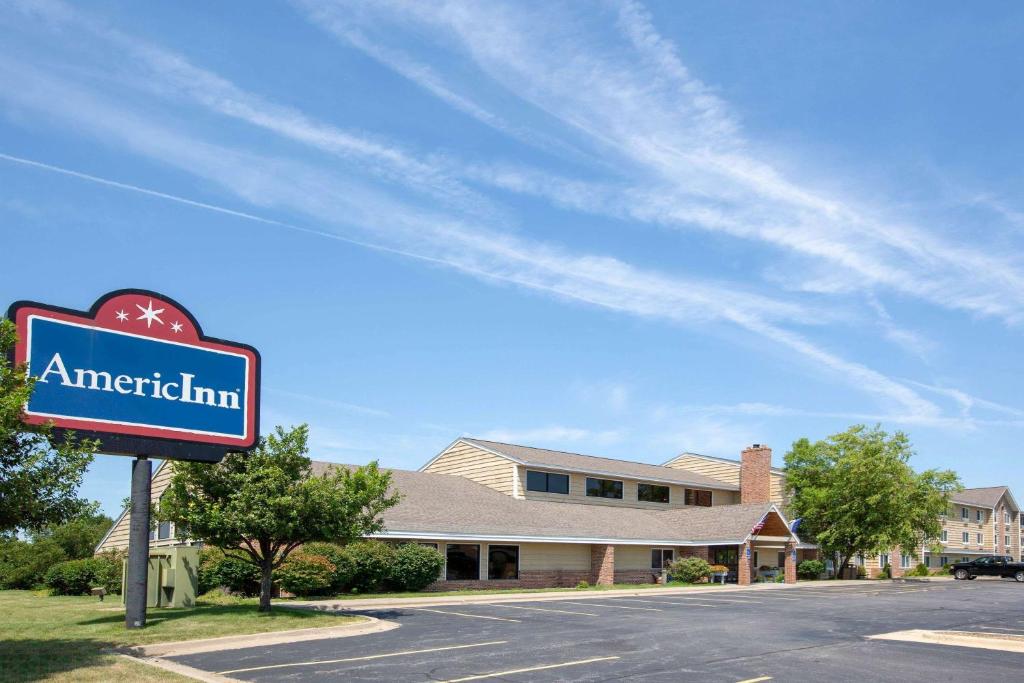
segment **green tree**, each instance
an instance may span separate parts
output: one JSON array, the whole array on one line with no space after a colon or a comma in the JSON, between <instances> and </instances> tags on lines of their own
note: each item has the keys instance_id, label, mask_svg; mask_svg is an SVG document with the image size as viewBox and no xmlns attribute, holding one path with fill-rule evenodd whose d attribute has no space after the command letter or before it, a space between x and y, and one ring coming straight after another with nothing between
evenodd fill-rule
<instances>
[{"instance_id":1,"label":"green tree","mask_svg":"<svg viewBox=\"0 0 1024 683\"><path fill-rule=\"evenodd\" d=\"M0 320L0 533L21 529L36 530L52 524L62 523L87 509L87 502L78 498L77 493L85 471L97 450L97 442L90 440L77 440L72 432L65 432L61 438L55 438L51 424L34 426L23 423L23 406L28 402L34 387L34 379L27 376L25 365L14 365L9 360L9 355L16 341L15 326L10 320Z\"/></svg>"},{"instance_id":2,"label":"green tree","mask_svg":"<svg viewBox=\"0 0 1024 683\"><path fill-rule=\"evenodd\" d=\"M800 534L817 543L827 557L833 558L838 578L853 556L861 554L872 556L896 546L909 551L937 538L941 532L940 516L948 507L951 494L963 487L954 471L932 469L917 473L908 464L914 452L905 434L897 432L890 436L878 426L871 429L857 424L845 431L813 443L805 438L796 441L785 457L787 485L792 489L791 511L801 519Z\"/></svg>"},{"instance_id":3,"label":"green tree","mask_svg":"<svg viewBox=\"0 0 1024 683\"><path fill-rule=\"evenodd\" d=\"M379 470L376 463L356 468L338 467L320 476L313 476L308 450L308 426L302 425L289 431L279 426L249 454L230 453L217 465L187 462L175 463L172 479L162 498L157 516L162 520L174 522L188 536L227 550L242 550L246 560L261 571L260 611L270 611L273 571L284 563L292 551L305 543L323 541L345 543L382 529L381 513L398 502L398 495L389 493L391 477L389 472Z\"/></svg>"},{"instance_id":4,"label":"green tree","mask_svg":"<svg viewBox=\"0 0 1024 683\"><path fill-rule=\"evenodd\" d=\"M69 559L81 559L92 557L96 546L113 524L113 519L106 515L98 512L98 503L91 503L89 509L64 524L48 526L31 534L33 541L38 543L44 540L52 541L63 549Z\"/></svg>"}]
</instances>

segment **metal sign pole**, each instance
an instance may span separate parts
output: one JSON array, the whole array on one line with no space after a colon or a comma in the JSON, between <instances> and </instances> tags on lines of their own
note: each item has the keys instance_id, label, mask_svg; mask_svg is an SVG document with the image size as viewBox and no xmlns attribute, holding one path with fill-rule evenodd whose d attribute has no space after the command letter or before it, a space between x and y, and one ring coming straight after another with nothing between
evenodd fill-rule
<instances>
[{"instance_id":1,"label":"metal sign pole","mask_svg":"<svg viewBox=\"0 0 1024 683\"><path fill-rule=\"evenodd\" d=\"M150 530L150 507L152 462L144 456L138 456L132 463L132 481L130 511L129 545L125 589L125 624L127 629L138 629L146 626L148 562Z\"/></svg>"}]
</instances>

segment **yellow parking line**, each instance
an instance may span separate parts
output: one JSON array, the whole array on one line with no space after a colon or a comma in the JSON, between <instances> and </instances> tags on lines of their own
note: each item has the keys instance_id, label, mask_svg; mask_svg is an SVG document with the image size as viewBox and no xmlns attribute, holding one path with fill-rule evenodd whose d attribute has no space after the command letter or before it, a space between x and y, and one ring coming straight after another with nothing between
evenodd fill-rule
<instances>
[{"instance_id":1,"label":"yellow parking line","mask_svg":"<svg viewBox=\"0 0 1024 683\"><path fill-rule=\"evenodd\" d=\"M527 610L562 613L567 614L590 616L600 616L596 614L574 611L544 608L529 607L498 603L491 606Z\"/></svg>"},{"instance_id":2,"label":"yellow parking line","mask_svg":"<svg viewBox=\"0 0 1024 683\"><path fill-rule=\"evenodd\" d=\"M515 674L580 665L602 661L616 660L621 657L615 656L608 656L606 657L598 657L555 664L525 668L475 675L454 679L447 680L441 683L460 683Z\"/></svg>"},{"instance_id":3,"label":"yellow parking line","mask_svg":"<svg viewBox=\"0 0 1024 683\"><path fill-rule=\"evenodd\" d=\"M742 598L743 599L719 598L716 596L712 596L693 597L677 596L673 596L673 599L688 600L701 600L718 602L723 603L758 603L762 602L761 600Z\"/></svg>"},{"instance_id":4,"label":"yellow parking line","mask_svg":"<svg viewBox=\"0 0 1024 683\"><path fill-rule=\"evenodd\" d=\"M772 677L768 676L764 676L760 677L747 679L736 683L755 683L772 680Z\"/></svg>"},{"instance_id":5,"label":"yellow parking line","mask_svg":"<svg viewBox=\"0 0 1024 683\"><path fill-rule=\"evenodd\" d=\"M328 660L320 660L279 664L237 669L218 672L219 675L293 667L341 663L372 660L392 657L473 648L505 644L509 641L502 640L471 644L441 647L426 649L404 651L374 655Z\"/></svg>"},{"instance_id":6,"label":"yellow parking line","mask_svg":"<svg viewBox=\"0 0 1024 683\"><path fill-rule=\"evenodd\" d=\"M474 618L512 622L518 623L522 620L515 619L482 615L449 611L424 608L409 607L408 609L436 613Z\"/></svg>"},{"instance_id":7,"label":"yellow parking line","mask_svg":"<svg viewBox=\"0 0 1024 683\"><path fill-rule=\"evenodd\" d=\"M592 603L570 602L566 602L562 601L566 604L572 604L589 607L608 607L631 610L654 611L664 611L658 608L632 607L612 604Z\"/></svg>"},{"instance_id":8,"label":"yellow parking line","mask_svg":"<svg viewBox=\"0 0 1024 683\"><path fill-rule=\"evenodd\" d=\"M719 605L702 603L688 602L683 602L672 600L652 600L630 599L634 601L661 604L669 604L690 606L709 607L715 607Z\"/></svg>"}]
</instances>

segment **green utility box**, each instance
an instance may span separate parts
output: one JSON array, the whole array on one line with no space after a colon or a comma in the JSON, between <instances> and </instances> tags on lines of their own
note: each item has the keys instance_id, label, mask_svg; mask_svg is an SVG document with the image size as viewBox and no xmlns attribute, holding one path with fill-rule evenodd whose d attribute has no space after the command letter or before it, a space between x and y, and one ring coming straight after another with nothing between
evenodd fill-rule
<instances>
[{"instance_id":1,"label":"green utility box","mask_svg":"<svg viewBox=\"0 0 1024 683\"><path fill-rule=\"evenodd\" d=\"M194 546L170 546L149 549L147 589L147 607L194 607L198 588L199 548ZM123 562L122 583L122 604L124 601L126 576L127 572L127 559Z\"/></svg>"}]
</instances>

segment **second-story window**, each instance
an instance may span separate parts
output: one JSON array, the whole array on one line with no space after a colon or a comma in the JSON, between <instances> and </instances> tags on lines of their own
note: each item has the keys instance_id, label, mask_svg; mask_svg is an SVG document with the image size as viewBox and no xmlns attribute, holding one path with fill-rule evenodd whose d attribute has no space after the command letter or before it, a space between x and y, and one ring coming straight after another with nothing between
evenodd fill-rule
<instances>
[{"instance_id":1,"label":"second-story window","mask_svg":"<svg viewBox=\"0 0 1024 683\"><path fill-rule=\"evenodd\" d=\"M979 523L983 522L982 521L982 512L980 509L976 511L976 521Z\"/></svg>"},{"instance_id":2,"label":"second-story window","mask_svg":"<svg viewBox=\"0 0 1024 683\"><path fill-rule=\"evenodd\" d=\"M962 543L966 544L969 543L969 532L965 531L963 532L962 533Z\"/></svg>"},{"instance_id":3,"label":"second-story window","mask_svg":"<svg viewBox=\"0 0 1024 683\"><path fill-rule=\"evenodd\" d=\"M982 533L977 533L976 536L976 541L979 545L983 544L983 537Z\"/></svg>"},{"instance_id":4,"label":"second-story window","mask_svg":"<svg viewBox=\"0 0 1024 683\"><path fill-rule=\"evenodd\" d=\"M942 543L943 542L948 542L948 532L947 530L943 530L941 536Z\"/></svg>"},{"instance_id":5,"label":"second-story window","mask_svg":"<svg viewBox=\"0 0 1024 683\"><path fill-rule=\"evenodd\" d=\"M666 504L670 502L670 488L667 486L639 483L637 494L638 501L645 502L664 503Z\"/></svg>"},{"instance_id":6,"label":"second-story window","mask_svg":"<svg viewBox=\"0 0 1024 683\"><path fill-rule=\"evenodd\" d=\"M710 490L694 489L689 489L685 489L685 504L688 505L710 507L712 506L712 493Z\"/></svg>"},{"instance_id":7,"label":"second-story window","mask_svg":"<svg viewBox=\"0 0 1024 683\"><path fill-rule=\"evenodd\" d=\"M569 475L528 470L527 473L527 491L554 493L559 494L568 494L569 490Z\"/></svg>"},{"instance_id":8,"label":"second-story window","mask_svg":"<svg viewBox=\"0 0 1024 683\"><path fill-rule=\"evenodd\" d=\"M961 519L964 520L968 520L969 518L969 512L967 508L962 506L961 511Z\"/></svg>"},{"instance_id":9,"label":"second-story window","mask_svg":"<svg viewBox=\"0 0 1024 683\"><path fill-rule=\"evenodd\" d=\"M614 499L623 499L623 482L619 480L613 480L593 478L586 478L586 495L589 497L598 497Z\"/></svg>"}]
</instances>

